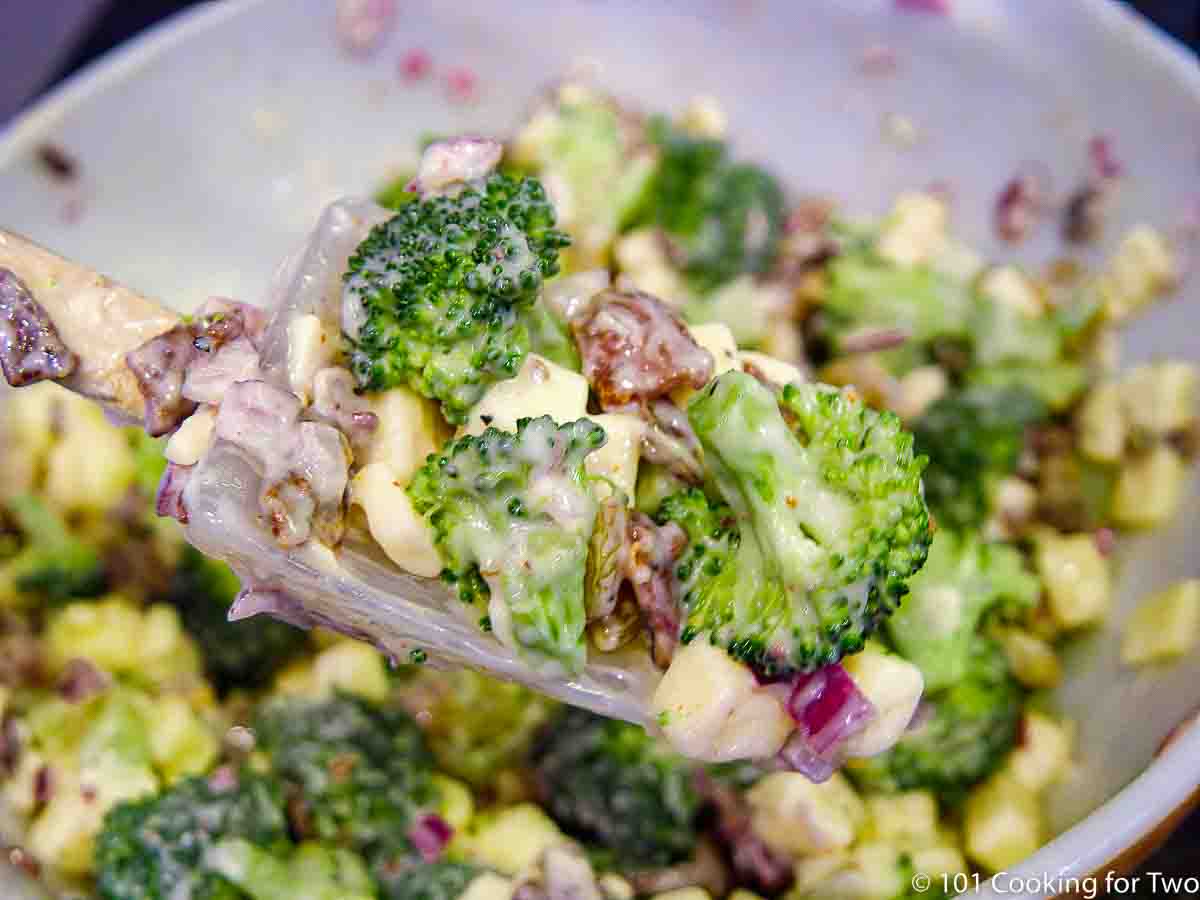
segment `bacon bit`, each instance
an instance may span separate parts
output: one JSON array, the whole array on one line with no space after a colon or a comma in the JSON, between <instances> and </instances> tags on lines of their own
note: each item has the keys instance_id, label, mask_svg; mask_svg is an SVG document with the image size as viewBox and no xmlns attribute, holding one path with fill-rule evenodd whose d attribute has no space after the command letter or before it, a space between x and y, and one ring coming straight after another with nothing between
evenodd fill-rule
<instances>
[{"instance_id":1,"label":"bacon bit","mask_svg":"<svg viewBox=\"0 0 1200 900\"><path fill-rule=\"evenodd\" d=\"M345 50L355 55L362 56L368 55L382 43L394 27L397 13L395 0L338 0L336 8L336 33Z\"/></svg>"},{"instance_id":2,"label":"bacon bit","mask_svg":"<svg viewBox=\"0 0 1200 900\"><path fill-rule=\"evenodd\" d=\"M79 167L75 158L67 151L59 145L47 142L39 145L36 149L36 154L38 161L49 175L56 180L66 182L74 180L78 175Z\"/></svg>"},{"instance_id":3,"label":"bacon bit","mask_svg":"<svg viewBox=\"0 0 1200 900\"><path fill-rule=\"evenodd\" d=\"M1050 183L1048 171L1042 165L1024 165L1002 189L997 198L994 211L994 225L998 236L1009 242L1014 243L1024 240L1042 218L1050 204Z\"/></svg>"},{"instance_id":4,"label":"bacon bit","mask_svg":"<svg viewBox=\"0 0 1200 900\"><path fill-rule=\"evenodd\" d=\"M16 720L12 717L6 717L0 724L0 773L8 774L14 771L19 760L21 749L21 740Z\"/></svg>"},{"instance_id":5,"label":"bacon bit","mask_svg":"<svg viewBox=\"0 0 1200 900\"><path fill-rule=\"evenodd\" d=\"M864 49L859 59L857 69L861 74L874 77L881 77L894 75L899 71L900 65L899 56L893 48L880 44L872 44Z\"/></svg>"},{"instance_id":6,"label":"bacon bit","mask_svg":"<svg viewBox=\"0 0 1200 900\"><path fill-rule=\"evenodd\" d=\"M896 8L903 11L910 12L931 13L945 16L951 12L951 0L894 0Z\"/></svg>"},{"instance_id":7,"label":"bacon bit","mask_svg":"<svg viewBox=\"0 0 1200 900\"><path fill-rule=\"evenodd\" d=\"M715 811L715 829L718 839L729 850L733 867L740 880L749 882L765 893L774 895L789 887L793 880L793 871L790 860L773 852L755 831L751 822L751 813L748 803L740 792L715 780L702 768L698 768L692 777L696 793Z\"/></svg>"},{"instance_id":8,"label":"bacon bit","mask_svg":"<svg viewBox=\"0 0 1200 900\"><path fill-rule=\"evenodd\" d=\"M335 783L343 782L349 779L358 763L358 757L352 753L343 753L334 757L329 764L329 771Z\"/></svg>"},{"instance_id":9,"label":"bacon bit","mask_svg":"<svg viewBox=\"0 0 1200 900\"><path fill-rule=\"evenodd\" d=\"M223 793L230 791L237 787L238 783L238 776L236 771L232 765L224 765L213 771L207 778L209 786L214 792Z\"/></svg>"},{"instance_id":10,"label":"bacon bit","mask_svg":"<svg viewBox=\"0 0 1200 900\"><path fill-rule=\"evenodd\" d=\"M41 806L47 804L53 796L54 782L52 770L46 765L42 765L36 771L33 784L33 797L35 804Z\"/></svg>"},{"instance_id":11,"label":"bacon bit","mask_svg":"<svg viewBox=\"0 0 1200 900\"><path fill-rule=\"evenodd\" d=\"M1115 183L1110 180L1100 180L1086 183L1070 197L1064 212L1062 227L1064 239L1074 244L1085 244L1093 242L1100 237L1112 205Z\"/></svg>"},{"instance_id":12,"label":"bacon bit","mask_svg":"<svg viewBox=\"0 0 1200 900\"><path fill-rule=\"evenodd\" d=\"M89 804L94 803L98 796L98 792L95 786L86 784L81 786L80 793L81 797L85 803Z\"/></svg>"},{"instance_id":13,"label":"bacon bit","mask_svg":"<svg viewBox=\"0 0 1200 900\"><path fill-rule=\"evenodd\" d=\"M40 875L40 865L32 855L22 848L14 846L8 849L7 862L13 867L22 871L30 878L37 879Z\"/></svg>"},{"instance_id":14,"label":"bacon bit","mask_svg":"<svg viewBox=\"0 0 1200 900\"><path fill-rule=\"evenodd\" d=\"M67 664L58 686L59 694L69 703L76 704L84 701L103 691L110 682L109 676L85 659L73 657Z\"/></svg>"},{"instance_id":15,"label":"bacon bit","mask_svg":"<svg viewBox=\"0 0 1200 900\"><path fill-rule=\"evenodd\" d=\"M881 351L895 348L907 342L911 336L908 330L903 328L892 328L886 329L868 328L852 332L839 340L839 349L846 354L868 353Z\"/></svg>"},{"instance_id":16,"label":"bacon bit","mask_svg":"<svg viewBox=\"0 0 1200 900\"><path fill-rule=\"evenodd\" d=\"M1113 179L1123 177L1125 170L1124 164L1117 158L1113 150L1113 142L1110 136L1103 135L1097 135L1090 140L1088 146L1088 154L1093 176L1098 179Z\"/></svg>"},{"instance_id":17,"label":"bacon bit","mask_svg":"<svg viewBox=\"0 0 1200 900\"><path fill-rule=\"evenodd\" d=\"M428 52L422 49L413 49L406 53L400 60L399 69L400 74L403 79L410 82L422 80L432 72L432 57Z\"/></svg>"},{"instance_id":18,"label":"bacon bit","mask_svg":"<svg viewBox=\"0 0 1200 900\"><path fill-rule=\"evenodd\" d=\"M1116 537L1114 531L1109 528L1099 528L1094 535L1094 539L1097 550L1103 557L1107 557L1111 555L1115 548Z\"/></svg>"},{"instance_id":19,"label":"bacon bit","mask_svg":"<svg viewBox=\"0 0 1200 900\"><path fill-rule=\"evenodd\" d=\"M445 76L445 85L450 101L458 103L472 103L478 100L478 77L474 71L465 67L456 67L449 70Z\"/></svg>"}]
</instances>

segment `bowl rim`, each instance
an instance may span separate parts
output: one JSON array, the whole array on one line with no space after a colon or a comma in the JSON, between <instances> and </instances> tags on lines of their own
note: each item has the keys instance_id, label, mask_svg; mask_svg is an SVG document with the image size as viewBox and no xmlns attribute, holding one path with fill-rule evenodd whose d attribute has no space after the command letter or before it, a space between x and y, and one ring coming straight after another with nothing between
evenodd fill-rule
<instances>
[{"instance_id":1,"label":"bowl rim","mask_svg":"<svg viewBox=\"0 0 1200 900\"><path fill-rule=\"evenodd\" d=\"M1189 727L1125 786L1096 809L1007 872L972 885L968 893L983 897L1044 897L1079 889L1080 879L1099 876L1102 885L1104 872L1126 850L1135 846L1187 802L1200 783L1200 727ZM275 0L209 0L164 19L85 66L18 113L7 125L0 129L0 167L5 165L40 141L57 120L80 103L138 73L145 65L192 37ZM1200 68L1195 54L1180 41L1161 31L1141 15L1116 0L1075 0L1082 17L1091 19L1102 30L1131 43L1134 50L1158 66L1163 76L1200 101Z\"/></svg>"}]
</instances>

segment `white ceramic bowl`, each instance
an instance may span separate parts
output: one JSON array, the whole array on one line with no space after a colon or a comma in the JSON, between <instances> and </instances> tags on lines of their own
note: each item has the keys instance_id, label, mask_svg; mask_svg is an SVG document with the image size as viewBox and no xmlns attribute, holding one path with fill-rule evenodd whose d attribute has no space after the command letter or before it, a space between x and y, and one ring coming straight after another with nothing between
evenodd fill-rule
<instances>
[{"instance_id":1,"label":"white ceramic bowl","mask_svg":"<svg viewBox=\"0 0 1200 900\"><path fill-rule=\"evenodd\" d=\"M337 46L330 0L261 0L200 7L157 28L71 79L0 136L0 222L186 309L213 293L259 299L271 269L332 198L371 190L385 173L411 161L418 133L509 130L539 86L578 65L594 66L603 85L652 109L674 109L699 92L724 102L741 152L771 164L797 189L836 193L854 210L880 212L898 190L944 180L954 185L958 233L988 252L1033 263L1053 253L1052 229L1016 253L992 239L989 212L996 190L1023 160L1044 161L1064 189L1083 171L1087 138L1108 133L1130 173L1116 227L1143 220L1167 228L1200 208L1200 71L1194 57L1109 0L953 0L950 17L897 12L891 0L725 0L711 3L561 0L508 4L474 0L401 2L398 27L378 53L366 60L351 59ZM1193 502L1171 530L1127 541L1121 548L1121 601L1107 629L1071 649L1068 680L1054 701L1079 722L1080 762L1077 775L1051 797L1050 820L1057 837L988 891L1007 896L1051 894L1121 858L1127 865L1200 784L1200 729L1192 729L1152 763L1162 737L1200 703L1200 653L1171 668L1131 673L1117 666L1114 635L1140 593L1200 572L1195 553L1200 504ZM1128 359L1167 354L1200 360L1200 321L1186 298L1156 310L1128 332ZM44 140L60 144L80 159L82 180L71 188L52 183L35 162L35 147ZM897 51L900 73L872 79L858 71L863 52L875 45ZM449 103L445 75L458 67L479 76L477 103ZM398 77L398 59L413 48L430 53L435 75L413 84ZM906 149L885 135L898 116L915 127L916 142Z\"/></svg>"}]
</instances>

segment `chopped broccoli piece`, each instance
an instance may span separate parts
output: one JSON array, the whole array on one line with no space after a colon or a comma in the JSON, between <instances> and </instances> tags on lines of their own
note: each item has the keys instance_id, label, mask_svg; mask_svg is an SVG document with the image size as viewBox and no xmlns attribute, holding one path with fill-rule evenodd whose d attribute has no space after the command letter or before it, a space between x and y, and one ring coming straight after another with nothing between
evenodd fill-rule
<instances>
[{"instance_id":1,"label":"chopped broccoli piece","mask_svg":"<svg viewBox=\"0 0 1200 900\"><path fill-rule=\"evenodd\" d=\"M230 623L227 616L228 609L240 588L238 578L226 564L204 556L187 546L169 585L167 601L177 608L184 627L200 647L206 673L221 694L237 688L254 689L268 684L277 672L310 646L306 632L263 615Z\"/></svg>"},{"instance_id":2,"label":"chopped broccoli piece","mask_svg":"<svg viewBox=\"0 0 1200 900\"><path fill-rule=\"evenodd\" d=\"M402 869L390 877L380 878L380 900L456 900L465 892L468 885L485 870L468 863L442 860L418 865Z\"/></svg>"},{"instance_id":3,"label":"chopped broccoli piece","mask_svg":"<svg viewBox=\"0 0 1200 900\"><path fill-rule=\"evenodd\" d=\"M985 615L999 606L1009 618L1036 605L1040 592L1040 580L1025 569L1020 551L1009 544L985 543L972 533L957 534L943 527L935 535L925 566L909 582L910 592L888 623L888 633L900 654L921 668L927 691L938 691L960 681L968 672L972 643Z\"/></svg>"},{"instance_id":4,"label":"chopped broccoli piece","mask_svg":"<svg viewBox=\"0 0 1200 900\"><path fill-rule=\"evenodd\" d=\"M646 515L655 516L664 500L669 496L687 488L688 483L665 466L643 460L639 463L635 495L635 507Z\"/></svg>"},{"instance_id":5,"label":"chopped broccoli piece","mask_svg":"<svg viewBox=\"0 0 1200 900\"><path fill-rule=\"evenodd\" d=\"M330 699L280 698L265 703L254 719L259 748L267 755L272 770L299 800L291 822L302 837L332 842L362 854L373 868L385 867L411 854L408 832L418 812L435 801L435 790L431 782L432 760L418 726L405 711L377 706L350 695L338 695Z\"/></svg>"},{"instance_id":6,"label":"chopped broccoli piece","mask_svg":"<svg viewBox=\"0 0 1200 900\"><path fill-rule=\"evenodd\" d=\"M107 588L107 578L103 562L97 550L73 534L60 514L38 497L31 495L24 495L8 499L7 507L21 533L23 547L0 565L0 595L9 592L38 595L54 602L100 596Z\"/></svg>"},{"instance_id":7,"label":"chopped broccoli piece","mask_svg":"<svg viewBox=\"0 0 1200 900\"><path fill-rule=\"evenodd\" d=\"M696 820L700 804L692 783L692 770L688 761L667 750L639 726L606 718L572 707L547 726L533 754L534 772L548 813L568 832L612 854L612 863L631 868L668 865L691 855L697 840Z\"/></svg>"},{"instance_id":8,"label":"chopped broccoli piece","mask_svg":"<svg viewBox=\"0 0 1200 900\"><path fill-rule=\"evenodd\" d=\"M518 684L500 681L470 670L442 672L425 670L416 678L409 688L415 696L428 698L426 708L429 717L425 727L430 746L441 770L479 787L488 786L502 769L515 767L523 758L539 729L554 708L552 701Z\"/></svg>"},{"instance_id":9,"label":"chopped broccoli piece","mask_svg":"<svg viewBox=\"0 0 1200 900\"><path fill-rule=\"evenodd\" d=\"M577 372L582 371L582 363L577 344L569 332L566 325L552 312L545 303L539 300L529 311L525 319L530 335L530 347L531 351L569 370Z\"/></svg>"},{"instance_id":10,"label":"chopped broccoli piece","mask_svg":"<svg viewBox=\"0 0 1200 900\"><path fill-rule=\"evenodd\" d=\"M331 848L313 843L302 844L290 854L274 852L259 847L242 837L228 837L219 841L206 855L207 865L239 888L252 900L373 900L376 891L364 862L352 852L339 848Z\"/></svg>"},{"instance_id":11,"label":"chopped broccoli piece","mask_svg":"<svg viewBox=\"0 0 1200 900\"><path fill-rule=\"evenodd\" d=\"M828 286L823 309L829 319L834 352L838 351L838 337L851 332L872 329L901 329L908 333L911 344L919 346L941 338L967 338L974 298L968 286L927 266L901 266L882 259L866 248L837 256L828 266ZM906 346L883 356L893 362L912 359L911 347Z\"/></svg>"},{"instance_id":12,"label":"chopped broccoli piece","mask_svg":"<svg viewBox=\"0 0 1200 900\"><path fill-rule=\"evenodd\" d=\"M233 785L217 785L205 778L191 776L156 796L118 806L108 813L96 844L97 891L102 900L155 900L186 895L197 900L241 900L245 896L233 883L209 866L208 853L220 839L243 838L262 849L282 849L288 843L282 793L275 781L244 770Z\"/></svg>"},{"instance_id":13,"label":"chopped broccoli piece","mask_svg":"<svg viewBox=\"0 0 1200 900\"><path fill-rule=\"evenodd\" d=\"M730 162L725 142L695 137L673 127L666 119L656 118L648 126L648 136L659 148L659 161L636 211L630 216L630 225L653 225L662 228L679 247L683 271L693 289L704 295L742 274L761 274L769 268L777 254L784 218L783 191L774 177L756 166Z\"/></svg>"},{"instance_id":14,"label":"chopped broccoli piece","mask_svg":"<svg viewBox=\"0 0 1200 900\"><path fill-rule=\"evenodd\" d=\"M1087 366L1066 359L1042 364L1018 362L970 370L966 376L968 386L996 392L1007 390L1022 392L1037 399L1051 411L1061 412L1069 408L1087 387L1089 379Z\"/></svg>"},{"instance_id":15,"label":"chopped broccoli piece","mask_svg":"<svg viewBox=\"0 0 1200 900\"><path fill-rule=\"evenodd\" d=\"M712 486L725 503L703 512L700 493L663 506L676 515L691 541L678 571L686 614L683 641L702 633L767 675L816 670L860 649L907 591L904 581L922 566L931 538L929 516L922 499L920 475L926 461L912 453L913 441L894 414L871 411L850 393L815 384L790 384L779 397L749 375L731 371L718 377L692 399L687 415L703 447Z\"/></svg>"},{"instance_id":16,"label":"chopped broccoli piece","mask_svg":"<svg viewBox=\"0 0 1200 900\"><path fill-rule=\"evenodd\" d=\"M490 384L516 375L531 340L525 317L537 299L543 280L558 273L558 251L570 242L565 234L555 229L555 213L537 180L493 174L480 184L466 185L457 195L429 197L403 206L394 218L374 228L351 257L345 278L344 301L358 327L350 329L351 365L361 388L380 391L403 383L440 402L448 422L459 423Z\"/></svg>"},{"instance_id":17,"label":"chopped broccoli piece","mask_svg":"<svg viewBox=\"0 0 1200 900\"><path fill-rule=\"evenodd\" d=\"M1014 387L974 386L950 393L935 402L913 427L917 449L930 458L925 477L926 497L940 524L955 528L977 527L986 519L993 482L1015 470L1023 446L1026 428L1048 417L1045 403L1029 391Z\"/></svg>"},{"instance_id":18,"label":"chopped broccoli piece","mask_svg":"<svg viewBox=\"0 0 1200 900\"><path fill-rule=\"evenodd\" d=\"M929 694L924 701L929 704L928 717L916 728L905 733L891 749L877 756L852 762L846 770L864 789L890 792L923 789L934 791L946 804L959 803L968 788L996 770L1016 741L1024 694L1010 672L1002 649L988 638L977 634L971 642L967 675L943 691Z\"/></svg>"},{"instance_id":19,"label":"chopped broccoli piece","mask_svg":"<svg viewBox=\"0 0 1200 900\"><path fill-rule=\"evenodd\" d=\"M512 141L509 161L532 170L553 186L563 226L574 238L570 256L577 268L603 264L613 237L641 196L653 167L653 155L644 144L642 128L611 99L574 83L559 90L553 101L538 109Z\"/></svg>"},{"instance_id":20,"label":"chopped broccoli piece","mask_svg":"<svg viewBox=\"0 0 1200 900\"><path fill-rule=\"evenodd\" d=\"M584 585L588 549L597 511L584 468L585 456L605 443L605 430L587 418L560 426L545 417L518 420L516 435L490 427L478 436L465 436L449 442L439 454L432 454L407 488L415 509L427 518L446 567L443 577L459 586L460 596L468 603L489 595L488 612L493 630L502 641L577 670L586 659Z\"/></svg>"}]
</instances>

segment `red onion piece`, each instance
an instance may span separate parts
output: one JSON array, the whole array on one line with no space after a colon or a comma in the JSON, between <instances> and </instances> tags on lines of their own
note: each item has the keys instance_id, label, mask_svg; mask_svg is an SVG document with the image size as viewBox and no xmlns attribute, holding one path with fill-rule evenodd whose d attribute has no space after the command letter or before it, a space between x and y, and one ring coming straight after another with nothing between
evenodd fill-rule
<instances>
[{"instance_id":1,"label":"red onion piece","mask_svg":"<svg viewBox=\"0 0 1200 900\"><path fill-rule=\"evenodd\" d=\"M338 0L336 7L336 31L339 40L347 51L356 55L366 55L378 47L394 27L397 13L395 0Z\"/></svg>"},{"instance_id":2,"label":"red onion piece","mask_svg":"<svg viewBox=\"0 0 1200 900\"><path fill-rule=\"evenodd\" d=\"M453 836L453 828L441 817L431 812L419 817L408 832L408 837L424 862L428 863L436 861L441 855Z\"/></svg>"},{"instance_id":3,"label":"red onion piece","mask_svg":"<svg viewBox=\"0 0 1200 900\"><path fill-rule=\"evenodd\" d=\"M861 693L841 664L835 664L794 679L786 708L799 727L779 753L782 762L817 782L827 780L840 764L840 752L847 739L862 730L875 714L873 706Z\"/></svg>"},{"instance_id":4,"label":"red onion piece","mask_svg":"<svg viewBox=\"0 0 1200 900\"><path fill-rule=\"evenodd\" d=\"M945 15L951 13L951 0L894 0L896 9L910 12L933 13L931 14Z\"/></svg>"},{"instance_id":5,"label":"red onion piece","mask_svg":"<svg viewBox=\"0 0 1200 900\"><path fill-rule=\"evenodd\" d=\"M1097 135L1090 140L1088 146L1088 155L1093 175L1096 179L1109 179L1122 177L1126 171L1124 165L1116 156L1113 149L1113 141L1111 137L1106 135Z\"/></svg>"},{"instance_id":6,"label":"red onion piece","mask_svg":"<svg viewBox=\"0 0 1200 900\"><path fill-rule=\"evenodd\" d=\"M1004 240L1015 243L1025 239L1042 218L1050 205L1051 183L1049 173L1045 166L1038 164L1024 164L1001 190L997 197L994 210L994 224L997 234Z\"/></svg>"},{"instance_id":7,"label":"red onion piece","mask_svg":"<svg viewBox=\"0 0 1200 900\"><path fill-rule=\"evenodd\" d=\"M413 49L404 55L400 60L399 69L401 76L408 81L418 81L428 76L432 69L432 58L428 52L422 49Z\"/></svg>"}]
</instances>

